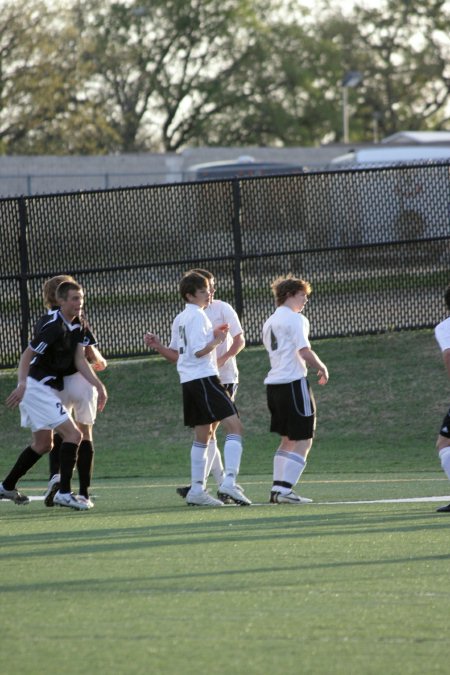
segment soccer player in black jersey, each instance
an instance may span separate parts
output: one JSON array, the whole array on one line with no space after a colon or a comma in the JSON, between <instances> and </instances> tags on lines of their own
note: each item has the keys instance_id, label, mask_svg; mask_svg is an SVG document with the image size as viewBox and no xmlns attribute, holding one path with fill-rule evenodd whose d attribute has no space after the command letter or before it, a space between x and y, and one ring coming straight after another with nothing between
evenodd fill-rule
<instances>
[{"instance_id":1,"label":"soccer player in black jersey","mask_svg":"<svg viewBox=\"0 0 450 675\"><path fill-rule=\"evenodd\" d=\"M66 281L57 288L57 299L60 309L40 322L36 334L21 356L18 371L18 384L5 402L10 409L20 404L21 425L31 428L33 435L32 442L19 456L15 464L0 486L0 499L9 499L18 504L28 503L29 499L17 490L16 484L52 446L52 431L57 430L63 440L60 450L60 488L54 499L54 503L78 510L86 510L88 506L77 500L71 492L71 480L82 435L63 404L58 393L63 387L63 380L75 362L76 368L98 391L98 409L103 411L107 398L107 391L85 358L80 327L74 320L81 312L84 296L81 286L75 282Z\"/></svg>"}]
</instances>

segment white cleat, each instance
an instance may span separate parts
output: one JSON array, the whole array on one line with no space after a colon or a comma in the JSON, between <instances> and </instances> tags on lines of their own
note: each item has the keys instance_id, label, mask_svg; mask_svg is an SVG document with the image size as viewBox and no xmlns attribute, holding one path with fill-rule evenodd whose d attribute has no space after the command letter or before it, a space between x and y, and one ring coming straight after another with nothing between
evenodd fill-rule
<instances>
[{"instance_id":1,"label":"white cleat","mask_svg":"<svg viewBox=\"0 0 450 675\"><path fill-rule=\"evenodd\" d=\"M189 505L207 506L216 507L222 507L224 506L223 502L218 499L213 498L209 493L205 490L198 492L193 492L191 489L186 496L186 503Z\"/></svg>"},{"instance_id":2,"label":"white cleat","mask_svg":"<svg viewBox=\"0 0 450 675\"><path fill-rule=\"evenodd\" d=\"M81 503L86 505L88 509L92 509L95 505L93 501L92 501L90 497L86 497L82 495L77 495L76 497L77 501Z\"/></svg>"},{"instance_id":3,"label":"white cleat","mask_svg":"<svg viewBox=\"0 0 450 675\"><path fill-rule=\"evenodd\" d=\"M226 498L230 498L235 504L244 506L247 505L251 505L251 501L247 498L243 492L241 487L235 484L230 486L225 486L223 483L219 488L217 493L219 497L222 501Z\"/></svg>"},{"instance_id":4,"label":"white cleat","mask_svg":"<svg viewBox=\"0 0 450 675\"><path fill-rule=\"evenodd\" d=\"M77 499L73 493L61 493L59 490L55 495L53 500L55 505L66 507L81 511L88 510L88 506L77 500Z\"/></svg>"},{"instance_id":5,"label":"white cleat","mask_svg":"<svg viewBox=\"0 0 450 675\"><path fill-rule=\"evenodd\" d=\"M292 491L284 494L280 492L276 491L271 491L270 499L270 503L281 504L279 503L295 504L299 505L300 504L312 503L313 500L298 495Z\"/></svg>"}]
</instances>

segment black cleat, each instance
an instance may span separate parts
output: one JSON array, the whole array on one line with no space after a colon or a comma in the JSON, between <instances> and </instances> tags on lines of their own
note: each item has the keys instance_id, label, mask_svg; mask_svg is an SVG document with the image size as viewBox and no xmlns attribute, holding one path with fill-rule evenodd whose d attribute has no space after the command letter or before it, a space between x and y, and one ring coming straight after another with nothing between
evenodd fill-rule
<instances>
[{"instance_id":1,"label":"black cleat","mask_svg":"<svg viewBox=\"0 0 450 675\"><path fill-rule=\"evenodd\" d=\"M440 507L437 510L436 508L436 512L446 512L450 513L450 504L448 504L448 505Z\"/></svg>"},{"instance_id":2,"label":"black cleat","mask_svg":"<svg viewBox=\"0 0 450 675\"><path fill-rule=\"evenodd\" d=\"M176 493L181 497L184 499L185 499L191 488L190 484L189 486L180 487L176 488Z\"/></svg>"}]
</instances>

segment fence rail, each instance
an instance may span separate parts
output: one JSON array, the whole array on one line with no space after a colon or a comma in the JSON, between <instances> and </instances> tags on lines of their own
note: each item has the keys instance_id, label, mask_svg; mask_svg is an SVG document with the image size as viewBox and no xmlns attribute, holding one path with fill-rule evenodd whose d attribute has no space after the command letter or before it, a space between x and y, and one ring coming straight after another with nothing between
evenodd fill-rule
<instances>
[{"instance_id":1,"label":"fence rail","mask_svg":"<svg viewBox=\"0 0 450 675\"><path fill-rule=\"evenodd\" d=\"M107 358L144 355L143 334L150 327L168 341L172 319L183 307L177 291L179 278L186 269L197 265L211 269L217 278L217 296L232 303L240 314L248 343L259 344L262 324L274 307L269 285L276 276L290 272L309 279L314 290L306 311L311 321L313 339L433 326L446 313L441 294L450 280L450 163L433 164L188 183L0 199L0 275L1 285L0 368L15 366L43 309L41 291L44 280L56 274L71 273L85 287L87 315L98 336L102 351Z\"/></svg>"}]
</instances>

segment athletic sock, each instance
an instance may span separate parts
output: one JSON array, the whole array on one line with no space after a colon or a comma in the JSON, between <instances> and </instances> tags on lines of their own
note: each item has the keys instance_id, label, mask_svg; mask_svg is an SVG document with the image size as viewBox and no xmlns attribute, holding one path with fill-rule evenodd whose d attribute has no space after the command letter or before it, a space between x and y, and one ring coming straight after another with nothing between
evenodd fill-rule
<instances>
[{"instance_id":1,"label":"athletic sock","mask_svg":"<svg viewBox=\"0 0 450 675\"><path fill-rule=\"evenodd\" d=\"M74 443L62 442L60 450L60 492L64 494L71 492L71 481L76 462L78 445Z\"/></svg>"},{"instance_id":2,"label":"athletic sock","mask_svg":"<svg viewBox=\"0 0 450 675\"><path fill-rule=\"evenodd\" d=\"M292 452L288 452L285 462L283 472L283 482L295 486L299 480L304 470L306 465L306 461L304 457L296 453Z\"/></svg>"},{"instance_id":3,"label":"athletic sock","mask_svg":"<svg viewBox=\"0 0 450 675\"><path fill-rule=\"evenodd\" d=\"M93 469L94 449L92 441L88 440L82 440L78 449L77 464L77 468L79 476L79 494L87 498L89 497L89 486L90 488Z\"/></svg>"},{"instance_id":4,"label":"athletic sock","mask_svg":"<svg viewBox=\"0 0 450 675\"><path fill-rule=\"evenodd\" d=\"M19 479L27 473L41 457L41 455L34 451L31 446L27 446L21 453L17 459L15 464L3 482L3 487L7 490L14 490Z\"/></svg>"},{"instance_id":5,"label":"athletic sock","mask_svg":"<svg viewBox=\"0 0 450 675\"><path fill-rule=\"evenodd\" d=\"M224 479L225 475L220 451L217 445L216 439L211 439L208 445L208 461L209 467L207 467L207 477L211 472L215 480L217 485L221 485Z\"/></svg>"},{"instance_id":6,"label":"athletic sock","mask_svg":"<svg viewBox=\"0 0 450 675\"><path fill-rule=\"evenodd\" d=\"M439 456L442 468L444 471L448 479L450 480L450 447L449 446L442 448L439 452Z\"/></svg>"},{"instance_id":7,"label":"athletic sock","mask_svg":"<svg viewBox=\"0 0 450 675\"><path fill-rule=\"evenodd\" d=\"M234 434L228 434L225 439L224 450L225 474L224 485L234 485L239 471L242 452L242 439L240 435Z\"/></svg>"},{"instance_id":8,"label":"athletic sock","mask_svg":"<svg viewBox=\"0 0 450 675\"><path fill-rule=\"evenodd\" d=\"M53 439L53 447L49 455L49 464L50 480L54 475L59 474L60 468L60 448L63 440L61 436L57 433L55 433Z\"/></svg>"},{"instance_id":9,"label":"athletic sock","mask_svg":"<svg viewBox=\"0 0 450 675\"><path fill-rule=\"evenodd\" d=\"M191 450L191 488L195 493L205 489L206 479L207 449L207 445L196 441L194 441Z\"/></svg>"},{"instance_id":10,"label":"athletic sock","mask_svg":"<svg viewBox=\"0 0 450 675\"><path fill-rule=\"evenodd\" d=\"M273 464L273 485L274 487L278 485L283 481L284 469L285 463L288 458L289 454L287 451L278 448L274 455Z\"/></svg>"}]
</instances>

